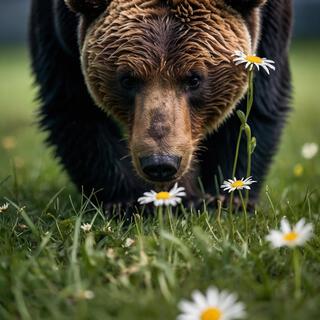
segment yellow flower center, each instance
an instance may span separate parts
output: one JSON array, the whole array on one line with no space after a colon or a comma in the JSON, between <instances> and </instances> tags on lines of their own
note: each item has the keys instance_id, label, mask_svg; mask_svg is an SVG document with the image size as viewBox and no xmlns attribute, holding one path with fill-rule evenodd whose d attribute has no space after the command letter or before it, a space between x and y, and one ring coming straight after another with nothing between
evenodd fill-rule
<instances>
[{"instance_id":1,"label":"yellow flower center","mask_svg":"<svg viewBox=\"0 0 320 320\"><path fill-rule=\"evenodd\" d=\"M293 241L297 239L298 237L298 233L293 231L291 232L290 232L284 235L283 238L284 240L289 241Z\"/></svg>"},{"instance_id":2,"label":"yellow flower center","mask_svg":"<svg viewBox=\"0 0 320 320\"><path fill-rule=\"evenodd\" d=\"M221 319L222 313L218 308L212 308L212 307L207 309L203 312L202 313L200 319L203 320L217 320Z\"/></svg>"},{"instance_id":3,"label":"yellow flower center","mask_svg":"<svg viewBox=\"0 0 320 320\"><path fill-rule=\"evenodd\" d=\"M159 200L167 200L171 198L169 197L171 197L169 192L159 192L158 194L157 192L156 199Z\"/></svg>"},{"instance_id":4,"label":"yellow flower center","mask_svg":"<svg viewBox=\"0 0 320 320\"><path fill-rule=\"evenodd\" d=\"M246 56L246 60L251 63L257 63L259 64L263 63L263 59L259 57L255 56Z\"/></svg>"},{"instance_id":5,"label":"yellow flower center","mask_svg":"<svg viewBox=\"0 0 320 320\"><path fill-rule=\"evenodd\" d=\"M234 182L230 185L234 188L236 188L243 187L245 185L243 181L239 180L238 180Z\"/></svg>"},{"instance_id":6,"label":"yellow flower center","mask_svg":"<svg viewBox=\"0 0 320 320\"><path fill-rule=\"evenodd\" d=\"M297 164L294 168L294 175L297 177L299 177L303 175L304 169L302 165L301 164Z\"/></svg>"}]
</instances>

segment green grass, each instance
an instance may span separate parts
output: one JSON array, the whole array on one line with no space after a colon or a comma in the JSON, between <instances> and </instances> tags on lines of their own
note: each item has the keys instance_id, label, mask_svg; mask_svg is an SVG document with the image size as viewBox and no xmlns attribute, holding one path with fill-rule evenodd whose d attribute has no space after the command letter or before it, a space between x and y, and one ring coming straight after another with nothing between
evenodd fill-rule
<instances>
[{"instance_id":1,"label":"green grass","mask_svg":"<svg viewBox=\"0 0 320 320\"><path fill-rule=\"evenodd\" d=\"M249 233L248 246L245 241L244 215L232 216L222 213L221 218L212 212L191 213L182 210L179 217L166 212L161 220L158 215L148 218L137 215L132 223L124 223L106 218L99 208L93 208L88 200L80 197L43 143L44 135L39 132L34 124L36 118L34 96L26 51L18 48L0 49L0 203L10 202L10 209L0 214L0 319L158 319L165 320L175 319L178 313L177 304L182 298L189 298L192 291L196 289L206 290L211 285L237 293L247 307L248 319L260 320L269 319L319 319L320 280L320 191L319 187L320 171L320 156L310 161L302 159L300 152L302 144L309 141L320 143L320 114L318 85L320 81L320 43L310 42L293 45L292 60L294 83L294 111L291 115L279 153L267 181L267 192L263 192L258 210L249 220ZM294 276L291 263L291 251L286 249L272 250L264 239L270 229L278 227L279 220L285 215L293 222L303 217L314 224L316 236L300 251L302 262L302 297L294 299ZM86 234L80 229L80 224L94 220L93 231ZM294 177L293 168L299 162L305 168L301 177ZM83 290L94 291L94 299L84 299ZM124 244L128 236L136 242L128 249Z\"/></svg>"}]
</instances>

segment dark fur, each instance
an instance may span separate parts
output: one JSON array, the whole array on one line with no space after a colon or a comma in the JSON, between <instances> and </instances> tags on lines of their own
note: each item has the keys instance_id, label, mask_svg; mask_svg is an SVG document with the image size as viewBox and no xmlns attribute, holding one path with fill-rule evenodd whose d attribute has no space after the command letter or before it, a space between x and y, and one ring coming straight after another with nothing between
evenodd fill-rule
<instances>
[{"instance_id":1,"label":"dark fur","mask_svg":"<svg viewBox=\"0 0 320 320\"><path fill-rule=\"evenodd\" d=\"M62 0L33 0L30 30L32 65L36 80L40 88L39 93L41 108L39 113L41 126L48 134L48 144L55 147L56 154L76 185L87 193L100 190L98 194L99 199L105 203L127 203L133 201L144 191L150 188L136 174L132 166L127 145L117 124L93 103L85 84L80 66L77 33L78 17L67 8ZM277 147L289 108L291 86L288 62L288 49L291 26L291 0L269 0L268 4L263 8L262 33L258 54L277 61L277 70L268 77L262 72L255 75L255 101L250 120L253 135L257 138L258 145L253 157L253 177L260 182L253 185L252 200L256 199L267 171ZM199 153L199 172L206 192L215 195L216 191L214 175L218 176L218 186L222 181L222 176L227 179L231 177L235 146L240 122L234 114L221 126L217 132L207 137L203 142L203 151ZM245 177L246 153L245 144L243 142L240 155L240 165L236 177ZM244 110L246 101L242 101L237 108Z\"/></svg>"}]
</instances>

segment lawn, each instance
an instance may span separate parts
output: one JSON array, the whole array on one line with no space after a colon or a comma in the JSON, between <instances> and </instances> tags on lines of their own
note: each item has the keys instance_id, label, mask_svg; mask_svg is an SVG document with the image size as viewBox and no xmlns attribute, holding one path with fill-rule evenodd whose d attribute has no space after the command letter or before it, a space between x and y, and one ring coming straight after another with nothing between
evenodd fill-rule
<instances>
[{"instance_id":1,"label":"lawn","mask_svg":"<svg viewBox=\"0 0 320 320\"><path fill-rule=\"evenodd\" d=\"M246 241L244 215L229 215L223 212L219 216L213 212L187 212L181 209L179 215L166 211L147 218L137 214L131 223L107 219L99 208L92 207L89 200L80 196L43 143L45 137L36 127L36 105L26 50L22 48L0 48L0 204L10 203L9 209L0 214L0 319L126 319L166 320L175 319L179 312L177 305L181 299L189 299L193 290L198 289L204 292L210 285L238 294L240 300L246 305L247 319L257 320L278 319L291 320L320 319L320 158L319 153L313 160L304 160L301 155L301 147L306 142L320 143L320 127L319 123L320 43L316 42L294 43L291 56L294 82L294 107L281 146L261 197L261 202L254 215L249 217L249 233ZM302 293L299 298L294 295L295 282L290 248L272 249L265 239L270 229L277 228L283 215L293 223L304 217L315 226L315 237L298 251L302 265ZM84 232L80 227L84 222L93 223L91 232ZM301 169L298 175L293 172L297 163Z\"/></svg>"}]
</instances>

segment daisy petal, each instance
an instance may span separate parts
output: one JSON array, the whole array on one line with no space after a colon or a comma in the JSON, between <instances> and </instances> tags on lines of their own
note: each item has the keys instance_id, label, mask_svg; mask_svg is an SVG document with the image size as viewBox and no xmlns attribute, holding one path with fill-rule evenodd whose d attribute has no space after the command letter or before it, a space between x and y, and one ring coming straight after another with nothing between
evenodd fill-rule
<instances>
[{"instance_id":1,"label":"daisy petal","mask_svg":"<svg viewBox=\"0 0 320 320\"><path fill-rule=\"evenodd\" d=\"M196 304L193 303L186 300L182 300L178 305L178 307L182 312L187 313L194 313L198 312L198 308Z\"/></svg>"},{"instance_id":2,"label":"daisy petal","mask_svg":"<svg viewBox=\"0 0 320 320\"><path fill-rule=\"evenodd\" d=\"M204 296L200 293L202 292L196 290L192 293L192 297L195 302L199 307L204 308L207 306L206 300Z\"/></svg>"},{"instance_id":3,"label":"daisy petal","mask_svg":"<svg viewBox=\"0 0 320 320\"><path fill-rule=\"evenodd\" d=\"M217 306L218 304L219 294L218 290L214 287L210 287L207 291L207 299L208 305L213 306Z\"/></svg>"},{"instance_id":4,"label":"daisy petal","mask_svg":"<svg viewBox=\"0 0 320 320\"><path fill-rule=\"evenodd\" d=\"M271 65L267 63L263 65L265 65L265 67L267 67L273 70L276 70L275 66Z\"/></svg>"},{"instance_id":5,"label":"daisy petal","mask_svg":"<svg viewBox=\"0 0 320 320\"><path fill-rule=\"evenodd\" d=\"M264 65L262 65L262 67L266 72L269 76L270 74L269 69Z\"/></svg>"},{"instance_id":6,"label":"daisy petal","mask_svg":"<svg viewBox=\"0 0 320 320\"><path fill-rule=\"evenodd\" d=\"M177 320L198 320L198 317L195 315L181 314L183 315L179 315L177 318Z\"/></svg>"},{"instance_id":7,"label":"daisy petal","mask_svg":"<svg viewBox=\"0 0 320 320\"><path fill-rule=\"evenodd\" d=\"M291 232L291 228L289 223L287 219L286 218L282 218L280 224L280 228L283 233L287 233Z\"/></svg>"},{"instance_id":8,"label":"daisy petal","mask_svg":"<svg viewBox=\"0 0 320 320\"><path fill-rule=\"evenodd\" d=\"M246 61L239 61L234 64L237 66L241 64L246 63Z\"/></svg>"},{"instance_id":9,"label":"daisy petal","mask_svg":"<svg viewBox=\"0 0 320 320\"><path fill-rule=\"evenodd\" d=\"M305 219L303 218L301 219L297 222L297 223L294 228L294 230L298 232L302 231L302 230L305 226Z\"/></svg>"},{"instance_id":10,"label":"daisy petal","mask_svg":"<svg viewBox=\"0 0 320 320\"><path fill-rule=\"evenodd\" d=\"M275 64L275 61L269 59L263 58L264 62L270 64Z\"/></svg>"}]
</instances>

